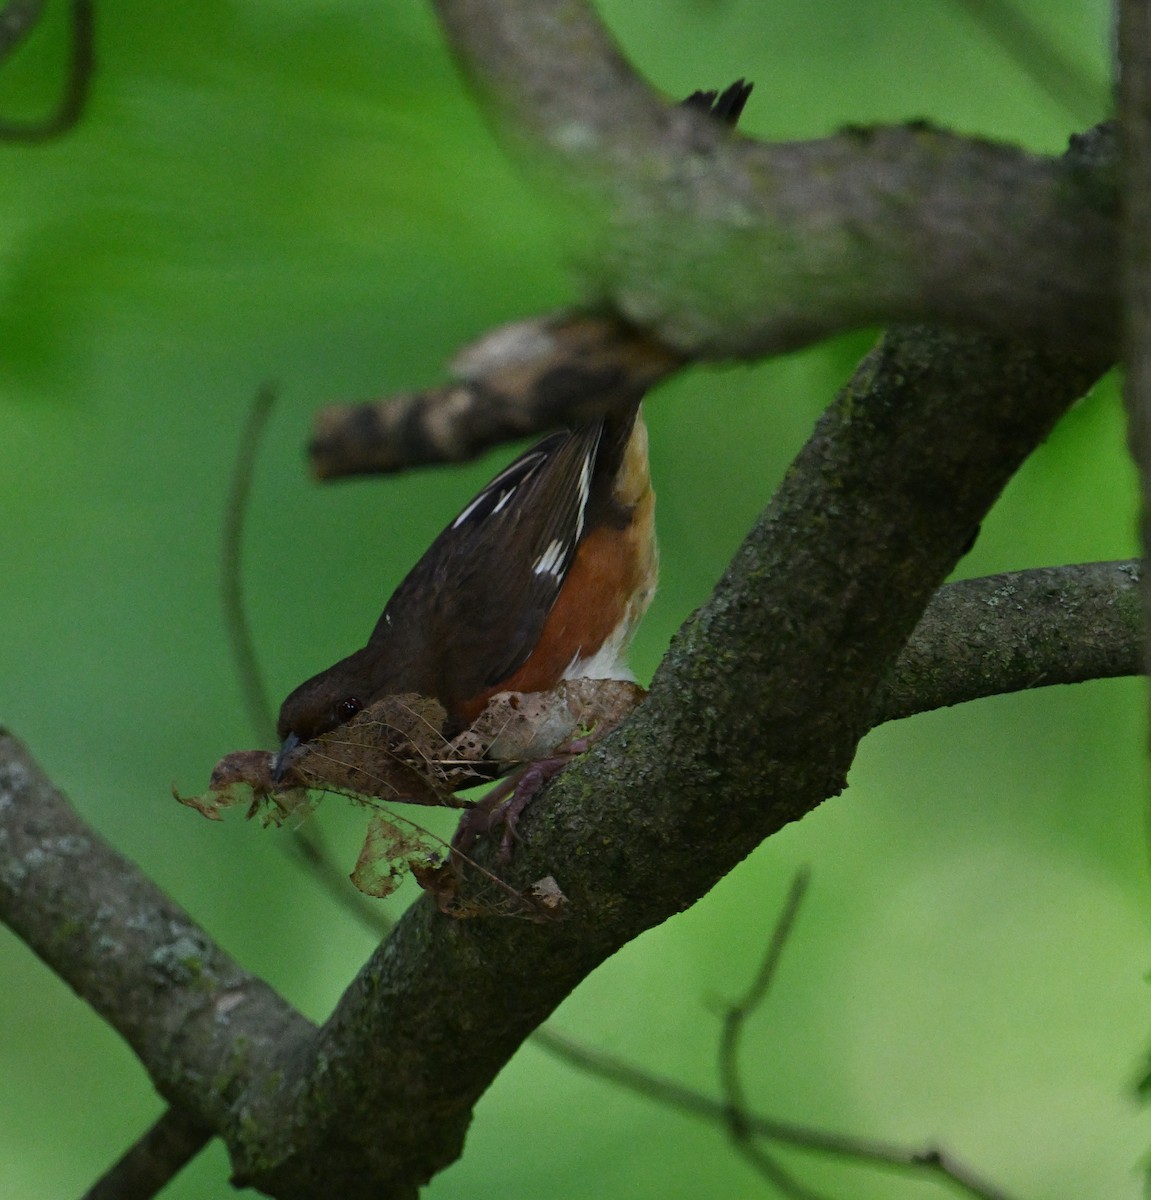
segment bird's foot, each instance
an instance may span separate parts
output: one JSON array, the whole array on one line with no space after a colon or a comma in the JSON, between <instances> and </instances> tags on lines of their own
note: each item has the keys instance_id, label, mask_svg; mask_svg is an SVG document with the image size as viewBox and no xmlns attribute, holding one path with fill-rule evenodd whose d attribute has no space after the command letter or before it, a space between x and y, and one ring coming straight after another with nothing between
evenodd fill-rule
<instances>
[{"instance_id":1,"label":"bird's foot","mask_svg":"<svg viewBox=\"0 0 1151 1200\"><path fill-rule=\"evenodd\" d=\"M453 858L467 858L479 837L502 827L498 861L502 864L510 861L515 843L521 840L517 828L519 818L544 785L560 773L576 755L587 748L582 740L572 744L565 753L532 762L494 788L473 807L464 813L452 842Z\"/></svg>"}]
</instances>

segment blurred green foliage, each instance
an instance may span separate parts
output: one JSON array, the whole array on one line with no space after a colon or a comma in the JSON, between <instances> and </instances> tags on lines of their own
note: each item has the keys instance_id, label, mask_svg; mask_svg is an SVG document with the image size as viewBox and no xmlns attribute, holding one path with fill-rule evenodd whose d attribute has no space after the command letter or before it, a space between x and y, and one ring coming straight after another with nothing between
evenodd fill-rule
<instances>
[{"instance_id":1,"label":"blurred green foliage","mask_svg":"<svg viewBox=\"0 0 1151 1200\"><path fill-rule=\"evenodd\" d=\"M261 657L275 696L363 641L392 586L496 462L317 489L302 465L309 414L325 400L374 396L438 381L453 349L497 322L573 301L553 216L503 158L463 89L423 0L205 0L193 5L99 3L99 76L81 128L48 148L0 147L0 567L0 720L26 740L86 817L184 904L226 948L316 1020L325 1017L373 940L281 852L285 835L235 821L213 826L172 803L171 784L195 791L221 753L258 742L243 713L219 610L218 543L229 470L246 406L261 381L276 380L283 396L258 464L245 575ZM773 994L753 1030L746 1085L761 1110L823 1127L947 1147L1020 1197L1136 1198L1150 1123L1132 1093L1147 1039L1147 905L1143 686L1127 680L998 699L884 728L866 741L846 793L765 845L696 907L616 955L560 1009L557 1027L709 1091L715 1086L716 1005L744 988L793 868L810 863L815 881ZM776 138L819 137L842 124L919 118L1057 153L1074 124L955 3L747 0L609 0L602 12L643 71L672 97L746 76L757 82L743 128ZM855 334L761 366L697 369L661 390L648 405L664 561L663 583L634 655L641 678L650 674L678 624L702 601L814 421L872 338ZM714 1131L567 1070L529 1044L480 1104L465 1158L429 1187L431 1198L754 1196L766 1191ZM0 934L0 1195L35 1200L78 1194L162 1108L129 1050L13 938ZM961 573L1133 554L1135 506L1116 391L1109 384L1079 405L1009 488ZM65 17L62 4L0 76L0 113L44 112L59 85ZM1018 0L1054 41L1104 88L1108 13L1102 0ZM927 1197L940 1189L818 1163L806 1178L851 1197ZM224 1196L227 1165L217 1145L168 1189L173 1200ZM319 818L349 870L364 815L333 807Z\"/></svg>"}]
</instances>

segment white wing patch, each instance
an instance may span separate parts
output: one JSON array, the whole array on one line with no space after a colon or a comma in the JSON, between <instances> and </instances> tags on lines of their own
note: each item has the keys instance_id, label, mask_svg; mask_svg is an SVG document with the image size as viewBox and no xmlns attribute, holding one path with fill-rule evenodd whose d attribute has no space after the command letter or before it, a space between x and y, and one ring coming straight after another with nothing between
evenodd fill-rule
<instances>
[{"instance_id":1,"label":"white wing patch","mask_svg":"<svg viewBox=\"0 0 1151 1200\"><path fill-rule=\"evenodd\" d=\"M557 539L553 539L544 552L534 563L532 569L534 574L549 574L558 580L562 576L566 557L566 543Z\"/></svg>"},{"instance_id":2,"label":"white wing patch","mask_svg":"<svg viewBox=\"0 0 1151 1200\"><path fill-rule=\"evenodd\" d=\"M449 529L456 530L469 520L478 510L481 514L480 520L493 516L506 507L521 486L528 482L549 456L544 452L533 452L523 456L490 481L453 521ZM494 503L492 497L498 497Z\"/></svg>"},{"instance_id":3,"label":"white wing patch","mask_svg":"<svg viewBox=\"0 0 1151 1200\"><path fill-rule=\"evenodd\" d=\"M584 456L578 484L579 494L579 499L576 517L576 529L574 542L578 543L582 535L584 526L585 514L590 492L590 481L593 455L589 453Z\"/></svg>"},{"instance_id":4,"label":"white wing patch","mask_svg":"<svg viewBox=\"0 0 1151 1200\"><path fill-rule=\"evenodd\" d=\"M451 530L457 529L468 520L479 507L490 502L494 489L490 485L462 511L452 523ZM485 515L489 517L499 513L509 502L515 494L517 489L516 484L500 491L498 499Z\"/></svg>"},{"instance_id":5,"label":"white wing patch","mask_svg":"<svg viewBox=\"0 0 1151 1200\"><path fill-rule=\"evenodd\" d=\"M469 503L467 507L463 510L451 524L451 530L458 529L471 515L479 506L487 500L487 492L485 490Z\"/></svg>"}]
</instances>

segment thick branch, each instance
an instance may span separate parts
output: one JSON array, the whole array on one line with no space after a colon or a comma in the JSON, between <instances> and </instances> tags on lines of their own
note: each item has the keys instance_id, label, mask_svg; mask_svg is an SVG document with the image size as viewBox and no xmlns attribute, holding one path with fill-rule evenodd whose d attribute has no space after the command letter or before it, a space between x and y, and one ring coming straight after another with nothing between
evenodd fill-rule
<instances>
[{"instance_id":1,"label":"thick branch","mask_svg":"<svg viewBox=\"0 0 1151 1200\"><path fill-rule=\"evenodd\" d=\"M859 740L870 726L875 691L998 492L1064 409L1086 390L1105 365L1050 356L1001 341L916 328L888 336L826 415L709 602L677 638L636 716L564 775L528 811L510 881L520 887L553 873L568 899L571 919L555 925L446 921L427 903L416 904L354 983L318 1039L306 1089L292 1115L290 1139L266 1141L244 1165L248 1178L280 1197L305 1197L322 1183L350 1197L406 1196L460 1152L472 1105L524 1038L586 974L626 941L691 904L765 837L840 790Z\"/></svg>"},{"instance_id":2,"label":"thick branch","mask_svg":"<svg viewBox=\"0 0 1151 1200\"><path fill-rule=\"evenodd\" d=\"M708 604L683 629L636 717L563 776L527 815L513 882L557 874L573 916L565 923L453 922L418 903L364 969L319 1035L262 984L241 972L173 905L79 823L10 737L0 737L0 915L128 1039L166 1096L227 1137L243 1177L277 1196L405 1197L460 1152L473 1104L525 1037L588 972L625 942L696 900L762 839L837 792L875 710L875 693L970 534L1011 474L1107 361L1074 361L979 337L915 330L889 336L830 410ZM1100 348L1113 342L1115 253L1111 192L1088 171L919 129L856 133L808 146L766 147L728 137L699 116L666 108L628 72L585 9L571 0L506 4L498 21L480 0L440 0L446 23L492 91L575 174L589 173L606 218L598 289L681 352L719 356L793 345L836 327L915 311L967 321L991 311L1021 330Z\"/></svg>"},{"instance_id":3,"label":"thick branch","mask_svg":"<svg viewBox=\"0 0 1151 1200\"><path fill-rule=\"evenodd\" d=\"M183 1110L169 1108L153 1125L84 1195L83 1200L152 1200L213 1137L213 1133L190 1120Z\"/></svg>"},{"instance_id":4,"label":"thick branch","mask_svg":"<svg viewBox=\"0 0 1151 1200\"><path fill-rule=\"evenodd\" d=\"M556 926L452 922L419 903L367 966L318 1036L266 988L242 974L170 903L79 825L9 738L0 794L0 914L129 1040L169 1099L228 1140L240 1177L280 1197L306 1197L323 1188L356 1198L405 1197L459 1153L473 1104L523 1039L588 972L626 941L693 902L763 838L838 791L874 710L874 694L937 588L1007 479L1106 363L1047 356L1010 342L918 329L888 335L825 417L710 601L680 634L636 717L571 770L528 812L512 882L520 886L557 874L573 919Z\"/></svg>"},{"instance_id":5,"label":"thick branch","mask_svg":"<svg viewBox=\"0 0 1151 1200\"><path fill-rule=\"evenodd\" d=\"M988 696L1047 686L1134 675L1142 671L1142 613L1140 605L1141 568L1137 560L1034 569L962 581L945 586L934 597L875 699L873 725Z\"/></svg>"},{"instance_id":6,"label":"thick branch","mask_svg":"<svg viewBox=\"0 0 1151 1200\"><path fill-rule=\"evenodd\" d=\"M179 908L80 819L15 738L0 729L0 919L123 1036L142 1061L160 1092L186 1112L186 1119L231 1136L245 1116L232 1106L256 1065L270 1073L278 1056L313 1028L265 984L242 970Z\"/></svg>"},{"instance_id":7,"label":"thick branch","mask_svg":"<svg viewBox=\"0 0 1151 1200\"><path fill-rule=\"evenodd\" d=\"M321 480L392 471L433 462L456 461L473 457L493 444L565 424L587 421L636 401L652 385L682 364L678 358L640 331L609 315L563 313L518 322L495 329L461 352L451 366L458 382L446 387L394 397L371 404L331 406L318 414L309 453L312 469Z\"/></svg>"},{"instance_id":8,"label":"thick branch","mask_svg":"<svg viewBox=\"0 0 1151 1200\"><path fill-rule=\"evenodd\" d=\"M435 0L438 12L462 66L493 107L500 133L511 134L583 206L576 227L586 231L581 264L589 301L606 304L688 358L751 357L801 345L843 328L902 320L933 320L1044 340L1053 346L1111 353L1117 344L1118 228L1112 173L1078 168L1012 148L916 125L885 129L852 129L821 141L769 145L731 134L705 116L667 103L636 76L584 0Z\"/></svg>"},{"instance_id":9,"label":"thick branch","mask_svg":"<svg viewBox=\"0 0 1151 1200\"><path fill-rule=\"evenodd\" d=\"M1124 387L1129 426L1129 444L1140 475L1142 537L1145 557L1151 542L1151 8L1142 0L1127 0L1119 6L1120 109L1122 122L1124 222L1124 360L1127 367ZM1151 615L1151 590L1145 600L1146 612ZM1151 660L1151 642L1146 650Z\"/></svg>"},{"instance_id":10,"label":"thick branch","mask_svg":"<svg viewBox=\"0 0 1151 1200\"><path fill-rule=\"evenodd\" d=\"M238 991L226 958L183 918L171 925L173 907L129 865L108 851L41 776L14 738L0 740L0 883L0 915L75 988L127 1034L155 1078L196 1111L208 1115L233 1143L236 1120L250 1113L248 1095L269 1090L267 1074L283 1062L239 1057L219 1076L213 1068L226 1048L197 1036L188 1039L177 1062L168 1063L168 1032L190 1007L229 1014L218 1031L223 1039L250 1037L251 1026L273 1029L288 1016L288 1009L275 997L266 1012L262 986L242 981ZM1032 570L951 584L937 592L875 701L873 724L987 695L1038 686L1136 673L1140 666L1139 564L1129 561ZM184 1110L170 1113L92 1192L92 1196L133 1188L146 1195L152 1175L166 1179L203 1136ZM93 941L115 972L120 958L136 956L156 978L160 1001L137 1005L138 987L128 987L122 1012L101 972L86 968ZM99 928L91 928L92 896L103 892L110 871L117 882L110 895L126 902L114 911L98 906ZM184 959L188 971L165 972L194 938L197 957ZM68 912L84 914L68 925L67 939L52 939ZM241 1027L237 998L247 995L252 1011ZM278 1084L290 1095L302 1081L288 1074ZM167 941L138 937L139 932L166 928ZM96 874L76 869L73 856L81 854ZM39 883L28 886L27 862L34 862ZM233 1080L226 1096L219 1095L221 1079Z\"/></svg>"}]
</instances>

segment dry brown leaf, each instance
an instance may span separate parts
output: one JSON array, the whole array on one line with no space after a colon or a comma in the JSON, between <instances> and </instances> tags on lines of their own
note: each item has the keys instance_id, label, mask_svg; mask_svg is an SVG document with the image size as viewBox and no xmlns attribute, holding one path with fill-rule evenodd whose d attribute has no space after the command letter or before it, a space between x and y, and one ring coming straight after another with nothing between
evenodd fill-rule
<instances>
[{"instance_id":1,"label":"dry brown leaf","mask_svg":"<svg viewBox=\"0 0 1151 1200\"><path fill-rule=\"evenodd\" d=\"M437 701L415 695L386 696L340 727L297 748L280 762L280 778L274 779L277 756L266 751L237 751L223 757L214 769L205 795L176 798L210 819L219 820L224 809L246 805L249 817L260 813L266 823L277 824L309 814L319 794L336 792L360 803L399 802L423 805L469 807L454 794L535 761L579 753L619 724L643 698L643 689L625 681L580 679L565 682L545 693L497 693L470 728L451 739L444 737L445 711ZM366 895L388 896L409 868L442 910L454 916L527 915L536 920L561 916L566 900L552 877L539 881L525 897L511 890L493 902L466 902L459 895L459 878L449 865L437 864L433 841L407 831L385 815L373 815L351 880Z\"/></svg>"},{"instance_id":2,"label":"dry brown leaf","mask_svg":"<svg viewBox=\"0 0 1151 1200\"><path fill-rule=\"evenodd\" d=\"M173 788L173 793L179 802L214 820L221 820L223 810L243 806L248 809L248 818L261 811L267 823L279 825L291 817L302 817L311 809L312 802L307 790L289 770L277 785L273 779L274 755L266 750L234 751L219 761L211 774L208 791L201 795L184 797Z\"/></svg>"},{"instance_id":3,"label":"dry brown leaf","mask_svg":"<svg viewBox=\"0 0 1151 1200\"><path fill-rule=\"evenodd\" d=\"M575 742L588 737L601 737L620 724L647 694L635 683L619 680L580 679L568 680L547 691L534 693L501 692L494 696L471 727L453 741L452 746L462 753L478 753L508 769L563 753Z\"/></svg>"}]
</instances>

